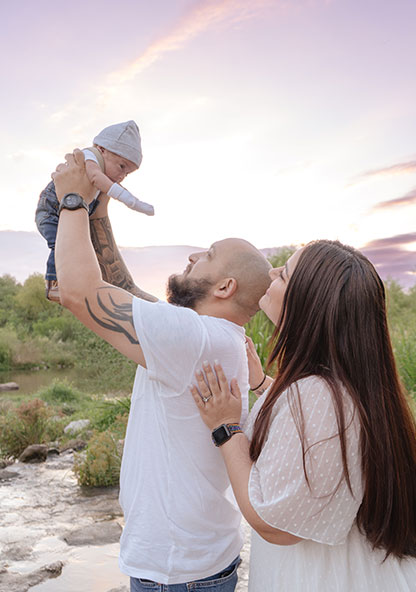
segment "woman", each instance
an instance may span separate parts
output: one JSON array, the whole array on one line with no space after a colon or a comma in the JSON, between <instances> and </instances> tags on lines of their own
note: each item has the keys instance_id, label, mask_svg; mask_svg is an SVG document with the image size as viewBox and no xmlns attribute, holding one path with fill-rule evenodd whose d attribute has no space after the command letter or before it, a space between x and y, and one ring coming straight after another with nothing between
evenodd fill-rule
<instances>
[{"instance_id":1,"label":"woman","mask_svg":"<svg viewBox=\"0 0 416 592\"><path fill-rule=\"evenodd\" d=\"M259 305L276 325L269 365L277 364L276 379L263 378L260 362L249 347L250 384L271 385L255 404L243 432L239 431L240 393L235 380L230 389L219 364L197 375L198 388L192 385L191 390L204 422L212 430L223 455L238 504L253 529L250 565L250 592L416 591L416 433L415 424L397 374L387 327L383 284L370 262L359 252L338 242L316 241L296 252L283 267L270 271L272 282ZM231 427L217 430L223 423Z\"/></svg>"}]
</instances>

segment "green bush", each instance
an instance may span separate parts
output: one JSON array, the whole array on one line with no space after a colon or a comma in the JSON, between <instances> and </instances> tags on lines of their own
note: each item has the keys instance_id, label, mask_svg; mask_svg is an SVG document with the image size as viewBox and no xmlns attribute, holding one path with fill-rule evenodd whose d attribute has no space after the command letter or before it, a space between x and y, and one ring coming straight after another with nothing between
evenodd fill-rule
<instances>
[{"instance_id":1,"label":"green bush","mask_svg":"<svg viewBox=\"0 0 416 592\"><path fill-rule=\"evenodd\" d=\"M122 416L128 416L130 409L130 397L126 397L118 399L99 402L98 413L94 423L94 425L98 431L103 431L113 426Z\"/></svg>"},{"instance_id":2,"label":"green bush","mask_svg":"<svg viewBox=\"0 0 416 592\"><path fill-rule=\"evenodd\" d=\"M22 403L16 410L10 410L0 417L0 447L1 455L5 457L18 457L24 450L28 446L32 444L42 444L56 438L62 431L62 425L58 422L51 420L51 412L47 407L45 403L39 399L35 398L27 402Z\"/></svg>"},{"instance_id":3,"label":"green bush","mask_svg":"<svg viewBox=\"0 0 416 592\"><path fill-rule=\"evenodd\" d=\"M79 485L90 487L106 487L118 484L121 464L121 454L118 448L116 437L109 431L104 432L98 432L91 438L86 452L75 455L74 467L73 468Z\"/></svg>"}]
</instances>

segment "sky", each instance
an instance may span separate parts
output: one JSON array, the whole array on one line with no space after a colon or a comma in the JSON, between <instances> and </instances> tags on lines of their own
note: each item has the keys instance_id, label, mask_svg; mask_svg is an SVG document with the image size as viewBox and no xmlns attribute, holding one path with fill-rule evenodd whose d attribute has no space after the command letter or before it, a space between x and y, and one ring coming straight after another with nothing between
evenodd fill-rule
<instances>
[{"instance_id":1,"label":"sky","mask_svg":"<svg viewBox=\"0 0 416 592\"><path fill-rule=\"evenodd\" d=\"M66 152L91 145L93 137L107 125L133 119L139 124L144 157L141 167L124 181L125 187L156 208L152 219L113 202L109 211L117 241L121 246L190 245L204 247L226 236L242 236L260 248L302 244L318 238L337 239L404 265L409 276L416 271L416 150L415 139L416 72L415 0L117 0L74 0L70 3L57 3L50 0L22 0L18 3L0 3L2 90L0 168L0 230L35 231L34 212L39 194Z\"/></svg>"}]
</instances>

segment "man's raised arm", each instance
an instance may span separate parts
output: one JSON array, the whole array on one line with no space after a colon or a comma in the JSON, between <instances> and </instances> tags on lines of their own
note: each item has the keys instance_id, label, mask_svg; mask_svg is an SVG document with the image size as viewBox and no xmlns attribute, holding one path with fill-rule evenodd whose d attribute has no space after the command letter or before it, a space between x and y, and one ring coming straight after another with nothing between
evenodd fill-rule
<instances>
[{"instance_id":1,"label":"man's raised arm","mask_svg":"<svg viewBox=\"0 0 416 592\"><path fill-rule=\"evenodd\" d=\"M142 366L146 366L145 360L133 322L133 296L126 291L103 281L99 265L90 238L88 209L79 196L88 204L92 201L94 190L86 175L84 157L81 151L77 150L66 156L67 164L58 165L56 172L52 176L55 183L57 198L61 202L64 197L65 206L60 213L55 254L58 280L62 305L66 307L84 324L126 356Z\"/></svg>"},{"instance_id":2,"label":"man's raised arm","mask_svg":"<svg viewBox=\"0 0 416 592\"><path fill-rule=\"evenodd\" d=\"M94 247L102 274L103 280L115 286L120 287L134 295L145 300L153 302L157 301L156 297L142 290L135 284L116 244L108 214L107 208L109 199L108 196L101 195L99 204L95 211L90 217L90 230L92 243Z\"/></svg>"}]
</instances>

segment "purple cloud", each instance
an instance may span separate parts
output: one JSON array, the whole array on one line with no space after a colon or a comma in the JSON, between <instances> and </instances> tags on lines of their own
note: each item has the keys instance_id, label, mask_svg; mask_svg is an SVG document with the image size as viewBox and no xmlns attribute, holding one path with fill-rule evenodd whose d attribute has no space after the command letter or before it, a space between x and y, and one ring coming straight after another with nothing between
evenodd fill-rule
<instances>
[{"instance_id":1,"label":"purple cloud","mask_svg":"<svg viewBox=\"0 0 416 592\"><path fill-rule=\"evenodd\" d=\"M415 188L403 196L389 200L383 201L378 203L373 206L372 211L376 211L381 210L394 208L404 206L412 205L416 205L416 188Z\"/></svg>"},{"instance_id":2,"label":"purple cloud","mask_svg":"<svg viewBox=\"0 0 416 592\"><path fill-rule=\"evenodd\" d=\"M416 232L388 237L371 241L363 246L361 250L370 260L374 264L383 280L394 279L398 281L402 286L406 288L410 287L416 283L416 252L414 248L408 249L407 246L416 243Z\"/></svg>"}]
</instances>

